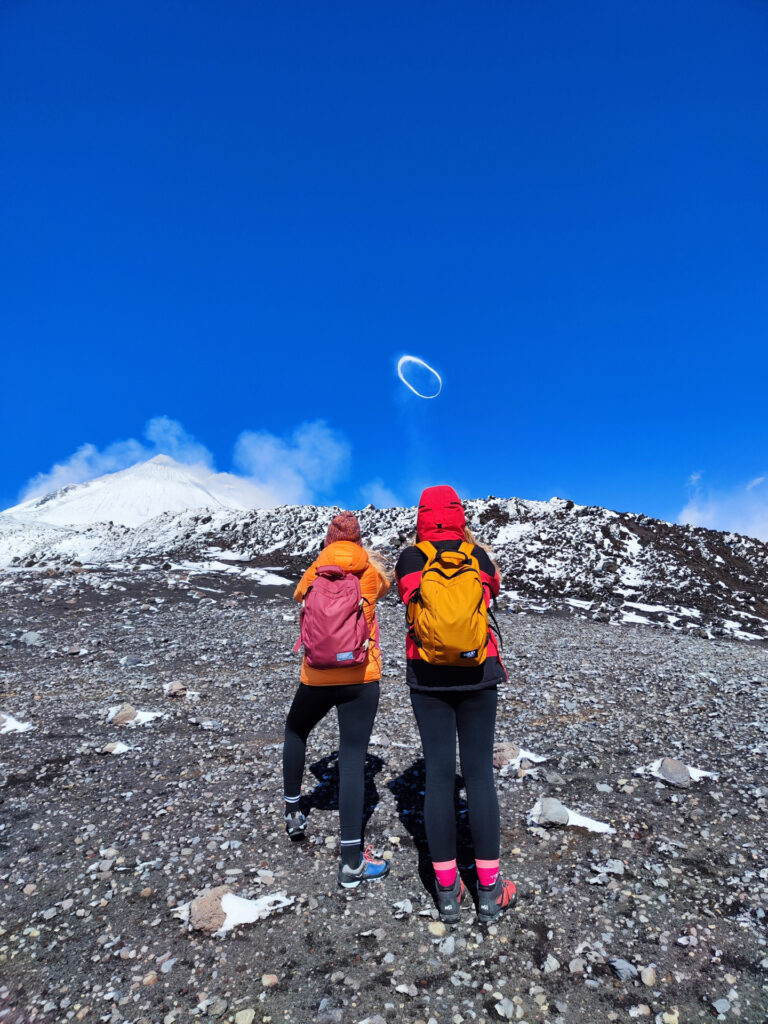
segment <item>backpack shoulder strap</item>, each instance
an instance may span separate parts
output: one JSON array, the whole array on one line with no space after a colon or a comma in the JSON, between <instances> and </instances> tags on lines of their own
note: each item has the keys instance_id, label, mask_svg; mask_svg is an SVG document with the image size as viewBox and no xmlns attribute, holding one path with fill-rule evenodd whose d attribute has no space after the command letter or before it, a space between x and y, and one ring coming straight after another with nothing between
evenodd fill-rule
<instances>
[{"instance_id":1,"label":"backpack shoulder strap","mask_svg":"<svg viewBox=\"0 0 768 1024\"><path fill-rule=\"evenodd\" d=\"M437 549L435 545L428 541L422 541L415 544L415 546L427 557L427 561L431 561L437 553Z\"/></svg>"},{"instance_id":2,"label":"backpack shoulder strap","mask_svg":"<svg viewBox=\"0 0 768 1024\"><path fill-rule=\"evenodd\" d=\"M421 541L413 545L425 556L426 560L425 566L422 569L422 573L431 560L438 554L437 549L434 544L428 541ZM410 634L415 640L415 636L412 631L412 620L411 605L415 602L419 600L420 592L418 587L412 594L406 607L406 620Z\"/></svg>"},{"instance_id":3,"label":"backpack shoulder strap","mask_svg":"<svg viewBox=\"0 0 768 1024\"><path fill-rule=\"evenodd\" d=\"M474 546L470 543L464 540L460 545L459 550L467 557L475 561L476 562L477 560L474 555Z\"/></svg>"}]
</instances>

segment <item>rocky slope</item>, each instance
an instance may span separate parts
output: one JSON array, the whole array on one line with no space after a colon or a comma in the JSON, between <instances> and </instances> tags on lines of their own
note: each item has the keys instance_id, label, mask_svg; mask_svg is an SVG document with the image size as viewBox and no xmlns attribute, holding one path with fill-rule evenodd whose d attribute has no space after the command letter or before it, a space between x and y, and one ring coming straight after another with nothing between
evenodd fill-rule
<instances>
[{"instance_id":1,"label":"rocky slope","mask_svg":"<svg viewBox=\"0 0 768 1024\"><path fill-rule=\"evenodd\" d=\"M492 546L505 578L504 605L514 609L580 616L596 620L641 623L704 637L728 636L757 641L768 639L768 544L743 536L666 523L640 515L578 505L555 498L548 502L489 498L467 502L468 519L477 536ZM227 509L165 513L132 527L108 523L92 523L73 527L26 521L8 513L0 515L0 564L13 569L56 569L80 564L111 567L172 566L242 574L259 567L298 564L319 547L334 509L306 506L287 506L268 510L242 511ZM378 510L370 506L359 513L366 542L393 560L414 529L415 510L401 508Z\"/></svg>"},{"instance_id":2,"label":"rocky slope","mask_svg":"<svg viewBox=\"0 0 768 1024\"><path fill-rule=\"evenodd\" d=\"M470 900L457 927L442 931L430 896L422 816L423 762L403 683L402 610L391 597L381 607L385 676L369 757L366 838L391 858L391 875L376 886L348 893L337 890L337 729L330 717L311 736L305 785L310 838L292 846L282 831L280 752L284 715L297 681L296 612L288 585L249 562L236 572L131 567L3 573L0 580L0 1016L4 1024L81 1021L115 1024L186 1024L200 1019L232 1024L353 1024L524 1021L682 1024L709 1019L762 1023L768 990L766 816L768 653L762 644L700 638L696 633L524 613L503 614L510 682L501 698L497 737L547 759L517 768L510 746L499 752L504 868L520 885L519 905L493 927L480 928ZM526 600L538 605L568 600L544 568L588 565L552 538L582 535L630 589L630 565L649 576L667 539L643 535L656 525L590 510L483 502L472 506L472 517L501 548L511 575L526 557L502 538L517 529L537 562ZM223 884L247 899L283 892L290 905L218 938L192 929L173 914L202 890ZM226 520L186 518L190 536L168 555L201 559L210 545L251 555L265 547L266 513ZM323 524L311 509L278 512L285 534L268 558L291 583L296 572L286 554L316 545ZM615 831L530 824L529 811L549 797ZM691 573L715 572L716 554L746 543L671 529L669 535L689 538ZM718 775L679 787L635 772L666 756ZM381 546L394 545L410 523L405 512L363 513L369 535L377 522ZM121 726L107 714L124 703L159 716L137 726ZM471 850L463 831L459 863L472 885ZM610 527L606 546L593 544L597 522ZM172 682L186 689L186 697L165 694ZM465 821L464 796L459 778L456 796Z\"/></svg>"}]
</instances>

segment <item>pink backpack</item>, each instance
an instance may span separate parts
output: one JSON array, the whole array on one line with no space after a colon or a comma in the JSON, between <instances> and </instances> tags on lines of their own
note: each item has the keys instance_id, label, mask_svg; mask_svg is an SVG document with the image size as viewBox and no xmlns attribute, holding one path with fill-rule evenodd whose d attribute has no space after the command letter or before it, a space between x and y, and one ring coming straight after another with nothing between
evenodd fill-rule
<instances>
[{"instance_id":1,"label":"pink backpack","mask_svg":"<svg viewBox=\"0 0 768 1024\"><path fill-rule=\"evenodd\" d=\"M324 669L360 665L366 660L371 635L364 611L365 600L362 596L358 577L336 565L317 566L315 579L306 593L300 615L300 636L295 647L297 651L303 644L307 664L314 668Z\"/></svg>"}]
</instances>

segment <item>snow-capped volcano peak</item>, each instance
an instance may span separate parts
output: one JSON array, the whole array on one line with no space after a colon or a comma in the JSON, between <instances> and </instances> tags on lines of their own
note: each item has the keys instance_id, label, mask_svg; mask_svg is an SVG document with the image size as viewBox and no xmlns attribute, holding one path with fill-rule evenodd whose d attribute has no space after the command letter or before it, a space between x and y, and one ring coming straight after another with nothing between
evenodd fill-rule
<instances>
[{"instance_id":1,"label":"snow-capped volcano peak","mask_svg":"<svg viewBox=\"0 0 768 1024\"><path fill-rule=\"evenodd\" d=\"M100 522L108 522L135 527L161 514L203 509L229 509L242 510L246 507L229 493L220 476L203 465L193 466L182 465L167 455L160 454L149 460L120 471L102 476L82 484L70 485L45 496L30 499L1 513L23 521L58 526L79 526Z\"/></svg>"},{"instance_id":2,"label":"snow-capped volcano peak","mask_svg":"<svg viewBox=\"0 0 768 1024\"><path fill-rule=\"evenodd\" d=\"M140 463L133 467L134 469L140 466L157 466L178 467L182 469L185 468L169 456L164 454L158 454L144 463Z\"/></svg>"}]
</instances>

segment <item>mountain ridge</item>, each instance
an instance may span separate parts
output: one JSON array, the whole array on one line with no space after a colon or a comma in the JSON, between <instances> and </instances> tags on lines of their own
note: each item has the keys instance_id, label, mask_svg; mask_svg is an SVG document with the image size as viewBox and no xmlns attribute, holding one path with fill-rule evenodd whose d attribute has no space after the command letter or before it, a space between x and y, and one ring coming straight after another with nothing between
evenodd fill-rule
<instances>
[{"instance_id":1,"label":"mountain ridge","mask_svg":"<svg viewBox=\"0 0 768 1024\"><path fill-rule=\"evenodd\" d=\"M623 513L555 498L548 502L492 497L466 500L467 521L480 540L493 548L504 578L501 607L511 612L577 615L605 622L635 623L708 637L731 637L742 640L768 641L768 543L736 534L673 524L635 513ZM18 515L18 507L0 514L0 569L59 571L87 566L94 571L152 568L171 574L184 571L242 573L252 567L279 567L295 576L318 551L336 506L288 505L269 509L204 508L165 512L131 526L114 521L67 526ZM392 563L415 529L415 508L378 509L371 505L358 511L364 540Z\"/></svg>"}]
</instances>

